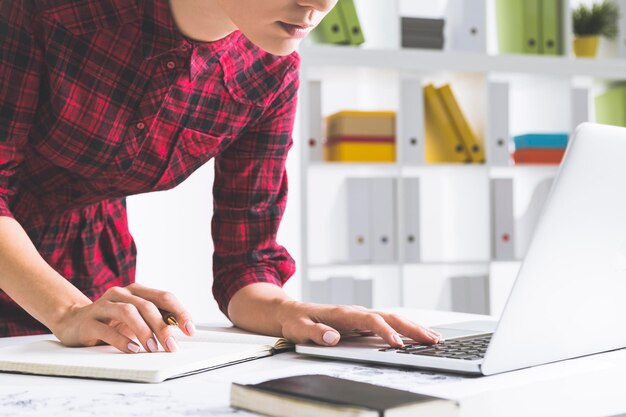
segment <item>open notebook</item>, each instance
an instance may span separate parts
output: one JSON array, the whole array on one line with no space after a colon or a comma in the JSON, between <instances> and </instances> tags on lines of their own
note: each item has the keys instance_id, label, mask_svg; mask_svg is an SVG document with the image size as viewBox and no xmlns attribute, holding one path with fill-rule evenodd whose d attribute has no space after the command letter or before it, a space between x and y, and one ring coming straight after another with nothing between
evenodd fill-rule
<instances>
[{"instance_id":1,"label":"open notebook","mask_svg":"<svg viewBox=\"0 0 626 417\"><path fill-rule=\"evenodd\" d=\"M123 353L110 346L101 346L81 348L67 348L56 340L45 340L14 346L0 348L0 371L57 376L66 376L157 383L169 379L193 374L271 355L294 347L286 339L256 335L232 328L208 327L200 326L196 336L189 338L176 329L180 350L174 353L163 352L130 354Z\"/></svg>"}]
</instances>

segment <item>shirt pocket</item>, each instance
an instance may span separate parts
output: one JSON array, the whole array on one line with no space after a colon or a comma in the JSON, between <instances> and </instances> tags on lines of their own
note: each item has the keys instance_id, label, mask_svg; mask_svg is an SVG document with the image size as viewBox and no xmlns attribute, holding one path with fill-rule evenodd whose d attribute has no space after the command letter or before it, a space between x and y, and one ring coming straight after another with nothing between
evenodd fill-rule
<instances>
[{"instance_id":1,"label":"shirt pocket","mask_svg":"<svg viewBox=\"0 0 626 417\"><path fill-rule=\"evenodd\" d=\"M232 135L222 134L217 135L188 128L183 128L180 135L177 148L179 148L181 153L182 154L191 158L209 159L213 157L224 147L232 141Z\"/></svg>"},{"instance_id":2,"label":"shirt pocket","mask_svg":"<svg viewBox=\"0 0 626 417\"><path fill-rule=\"evenodd\" d=\"M193 129L183 128L180 133L179 137L170 154L166 168L157 182L153 191L160 191L170 189L181 183L187 178L196 170L225 149L233 140L235 136L229 135L219 135L201 132Z\"/></svg>"}]
</instances>

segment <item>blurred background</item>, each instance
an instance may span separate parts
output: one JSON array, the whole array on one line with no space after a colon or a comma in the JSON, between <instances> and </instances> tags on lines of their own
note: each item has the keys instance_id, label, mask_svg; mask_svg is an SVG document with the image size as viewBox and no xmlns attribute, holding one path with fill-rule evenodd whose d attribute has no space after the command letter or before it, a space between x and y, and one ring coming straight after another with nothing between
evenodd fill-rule
<instances>
[{"instance_id":1,"label":"blurred background","mask_svg":"<svg viewBox=\"0 0 626 417\"><path fill-rule=\"evenodd\" d=\"M294 133L295 145L288 158L289 202L277 239L297 260L298 270L284 288L294 298L320 302L360 304L376 308L401 306L499 315L505 303L566 146L578 123L590 121L626 126L626 7L626 1L506 0L339 0L338 6L300 47L302 62L299 108ZM197 322L224 320L211 294L213 247L211 237L213 162L209 162L175 190L128 197L129 220L138 248L137 282L174 292L190 310Z\"/></svg>"}]
</instances>

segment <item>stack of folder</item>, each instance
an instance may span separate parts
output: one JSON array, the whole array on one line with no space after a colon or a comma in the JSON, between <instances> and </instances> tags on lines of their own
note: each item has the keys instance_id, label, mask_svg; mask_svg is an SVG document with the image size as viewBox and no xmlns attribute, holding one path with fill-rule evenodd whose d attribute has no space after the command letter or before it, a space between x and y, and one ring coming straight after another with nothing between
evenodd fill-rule
<instances>
[{"instance_id":1,"label":"stack of folder","mask_svg":"<svg viewBox=\"0 0 626 417\"><path fill-rule=\"evenodd\" d=\"M484 163L485 159L484 147L469 124L456 99L451 87L447 84L437 88L430 84L424 88L426 139L425 148L426 162L431 163Z\"/></svg>"},{"instance_id":2,"label":"stack of folder","mask_svg":"<svg viewBox=\"0 0 626 417\"><path fill-rule=\"evenodd\" d=\"M563 54L563 0L496 0L496 8L499 49L501 53L559 55Z\"/></svg>"},{"instance_id":3,"label":"stack of folder","mask_svg":"<svg viewBox=\"0 0 626 417\"><path fill-rule=\"evenodd\" d=\"M401 24L402 47L409 48L443 49L444 43L444 27L445 21L441 19L414 18L409 17L402 17Z\"/></svg>"},{"instance_id":4,"label":"stack of folder","mask_svg":"<svg viewBox=\"0 0 626 417\"><path fill-rule=\"evenodd\" d=\"M335 7L331 10L315 29L312 33L313 39L319 43L347 45L359 45L365 42L365 40L356 9L355 7L354 0L339 0Z\"/></svg>"},{"instance_id":5,"label":"stack of folder","mask_svg":"<svg viewBox=\"0 0 626 417\"><path fill-rule=\"evenodd\" d=\"M596 98L596 121L599 123L626 127L626 83L612 88Z\"/></svg>"},{"instance_id":6,"label":"stack of folder","mask_svg":"<svg viewBox=\"0 0 626 417\"><path fill-rule=\"evenodd\" d=\"M396 116L394 112L359 111L342 111L331 115L326 118L326 160L336 162L396 162L396 135L395 131L396 121Z\"/></svg>"},{"instance_id":7,"label":"stack of folder","mask_svg":"<svg viewBox=\"0 0 626 417\"><path fill-rule=\"evenodd\" d=\"M516 136L513 138L515 147L512 157L515 164L560 164L565 152L568 142L568 133L535 133Z\"/></svg>"}]
</instances>

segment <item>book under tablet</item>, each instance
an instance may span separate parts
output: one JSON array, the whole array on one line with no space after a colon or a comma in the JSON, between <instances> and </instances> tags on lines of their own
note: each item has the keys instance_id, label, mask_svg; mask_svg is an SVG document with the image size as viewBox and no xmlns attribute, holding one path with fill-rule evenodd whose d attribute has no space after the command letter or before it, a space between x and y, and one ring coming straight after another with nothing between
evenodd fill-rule
<instances>
[{"instance_id":1,"label":"book under tablet","mask_svg":"<svg viewBox=\"0 0 626 417\"><path fill-rule=\"evenodd\" d=\"M301 375L276 379L252 385L231 384L231 406L273 417L314 417L318 416L333 417L410 417L417 416L440 417L454 417L459 415L459 407L457 402L396 389L323 375Z\"/></svg>"},{"instance_id":2,"label":"book under tablet","mask_svg":"<svg viewBox=\"0 0 626 417\"><path fill-rule=\"evenodd\" d=\"M174 353L164 352L130 354L124 353L111 346L102 346L78 348L68 348L56 340L45 340L14 346L0 348L0 371L55 376L61 376L157 383L165 380L193 374L246 361L269 356L275 353L293 347L285 339L249 334L239 331L215 328L211 331L202 329L193 337L188 337L178 333L180 350Z\"/></svg>"}]
</instances>

